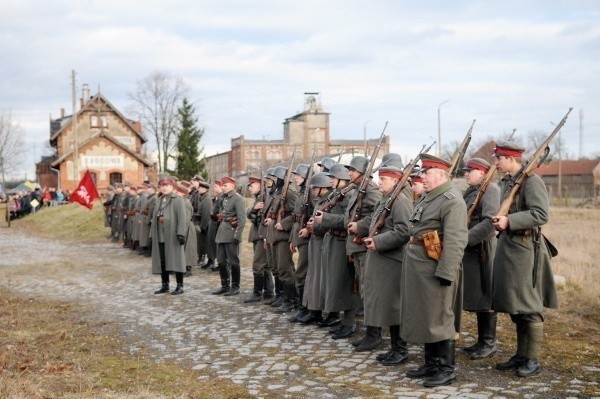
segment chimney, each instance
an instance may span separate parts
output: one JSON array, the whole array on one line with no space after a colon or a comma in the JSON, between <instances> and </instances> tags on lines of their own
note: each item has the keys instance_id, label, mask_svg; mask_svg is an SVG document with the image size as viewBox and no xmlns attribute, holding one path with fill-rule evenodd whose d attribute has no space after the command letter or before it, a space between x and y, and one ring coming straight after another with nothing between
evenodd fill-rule
<instances>
[{"instance_id":1,"label":"chimney","mask_svg":"<svg viewBox=\"0 0 600 399\"><path fill-rule=\"evenodd\" d=\"M82 85L82 98L83 104L85 104L90 100L90 96L89 85L86 83Z\"/></svg>"},{"instance_id":2,"label":"chimney","mask_svg":"<svg viewBox=\"0 0 600 399\"><path fill-rule=\"evenodd\" d=\"M65 116L65 108L61 108L60 110L61 118L64 118Z\"/></svg>"}]
</instances>

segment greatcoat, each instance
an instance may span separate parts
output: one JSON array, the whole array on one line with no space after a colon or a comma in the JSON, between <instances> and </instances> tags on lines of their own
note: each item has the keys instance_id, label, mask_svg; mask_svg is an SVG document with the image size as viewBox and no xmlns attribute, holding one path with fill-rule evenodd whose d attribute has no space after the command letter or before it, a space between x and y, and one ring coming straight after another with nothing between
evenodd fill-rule
<instances>
[{"instance_id":1,"label":"greatcoat","mask_svg":"<svg viewBox=\"0 0 600 399\"><path fill-rule=\"evenodd\" d=\"M535 251L536 245L534 241L541 226L547 223L549 215L549 200L544 181L537 175L533 174L525 180L510 208L508 217L509 221L509 230L502 231L499 236L493 268L493 300L492 307L495 311L513 314L541 314L545 308L558 308L558 301L551 265L549 251L545 239L541 236L539 246ZM505 200L514 184L515 179L507 174L501 181L501 199Z\"/></svg>"},{"instance_id":2,"label":"greatcoat","mask_svg":"<svg viewBox=\"0 0 600 399\"><path fill-rule=\"evenodd\" d=\"M373 237L377 250L369 250L367 253L363 278L364 325L379 327L386 327L394 325L400 325L401 319L400 299L402 266L405 249L410 237L409 232L409 218L413 207L410 189L406 187L396 199L382 229ZM380 200L373 215L358 222L358 232L360 236L365 237L369 236L369 229L375 225L376 221L390 197L386 194Z\"/></svg>"},{"instance_id":3,"label":"greatcoat","mask_svg":"<svg viewBox=\"0 0 600 399\"><path fill-rule=\"evenodd\" d=\"M185 237L185 243L184 247L186 262L186 266L196 266L198 259L197 243L196 230L195 226L192 221L193 211L193 207L190 199L186 197L182 197L184 201L185 205L187 225L188 226L187 231Z\"/></svg>"},{"instance_id":4,"label":"greatcoat","mask_svg":"<svg viewBox=\"0 0 600 399\"><path fill-rule=\"evenodd\" d=\"M329 212L323 213L322 228L328 230L323 239L321 255L322 281L321 280L322 292L324 295L324 310L328 312L337 312L347 310L355 309L361 306L361 300L358 291L353 288L355 273L354 269L348 261L346 250L346 237L347 227L344 223L344 213L348 203L348 194L343 199L333 206Z\"/></svg>"},{"instance_id":5,"label":"greatcoat","mask_svg":"<svg viewBox=\"0 0 600 399\"><path fill-rule=\"evenodd\" d=\"M410 217L411 226L409 230L412 238L406 250L401 281L401 311L402 318L400 335L407 341L417 343L432 343L452 339L456 333L455 314L463 253L468 239L468 234L465 203L459 190L453 187L451 181L447 181L419 198ZM413 243L412 240L421 240L423 233L437 231L442 245L441 258L437 260L428 257L422 244ZM436 276L451 281L451 286L442 286Z\"/></svg>"},{"instance_id":6,"label":"greatcoat","mask_svg":"<svg viewBox=\"0 0 600 399\"><path fill-rule=\"evenodd\" d=\"M181 235L185 237L188 227L184 200L174 193L165 196L161 196L156 202L152 215L150 234L152 241L152 274L161 274L161 269L159 247L159 242L163 241L165 248L165 267L166 271L179 272L186 272L184 246L179 244L177 235ZM158 222L158 216L162 215L164 221Z\"/></svg>"},{"instance_id":7,"label":"greatcoat","mask_svg":"<svg viewBox=\"0 0 600 399\"><path fill-rule=\"evenodd\" d=\"M497 214L500 204L500 190L496 183L491 183L486 190L474 211L469 222L468 242L463 259L463 301L462 308L466 311L486 311L491 309L492 293L492 269L497 240L496 233L491 219ZM467 208L471 207L481 187L480 183L466 189L463 195Z\"/></svg>"},{"instance_id":8,"label":"greatcoat","mask_svg":"<svg viewBox=\"0 0 600 399\"><path fill-rule=\"evenodd\" d=\"M311 310L323 310L324 302L324 296L321 289L322 270L321 263L323 238L325 231L319 223L314 223L314 227L309 239L308 250L308 268L305 282L303 299L301 304ZM311 200L313 210L312 217L318 208L326 201L330 191L328 191L321 196L313 198Z\"/></svg>"}]
</instances>

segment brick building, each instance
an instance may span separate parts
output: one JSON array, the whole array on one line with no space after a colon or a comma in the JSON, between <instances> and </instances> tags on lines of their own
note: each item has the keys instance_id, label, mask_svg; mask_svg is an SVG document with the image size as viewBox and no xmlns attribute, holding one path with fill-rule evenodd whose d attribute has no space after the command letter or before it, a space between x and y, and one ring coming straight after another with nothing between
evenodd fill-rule
<instances>
[{"instance_id":1,"label":"brick building","mask_svg":"<svg viewBox=\"0 0 600 399\"><path fill-rule=\"evenodd\" d=\"M71 115L66 115L61 109L61 117L50 121L50 145L57 150L54 157L45 157L36 166L37 178L39 182L56 182L56 184L46 184L65 190L73 190L85 172L89 170L101 195L105 192L110 183L129 181L135 185L146 179L156 180L156 168L152 161L148 160L142 152L142 146L147 140L143 133L141 124L126 118L100 93L90 98L88 86L83 84L83 93L79 109L75 114L75 118Z\"/></svg>"},{"instance_id":2,"label":"brick building","mask_svg":"<svg viewBox=\"0 0 600 399\"><path fill-rule=\"evenodd\" d=\"M541 176L552 198L553 197L582 198L591 198L595 196L594 176L593 171L595 167L599 164L599 159L594 160L577 160L579 161L570 160L554 161L543 165L536 169L535 173ZM561 188L559 189L559 180Z\"/></svg>"},{"instance_id":3,"label":"brick building","mask_svg":"<svg viewBox=\"0 0 600 399\"><path fill-rule=\"evenodd\" d=\"M248 139L243 135L231 139L231 150L226 152L214 155L206 158L208 175L210 180L215 180L226 175L240 177L250 174L257 175L260 170L276 165L287 165L295 149L296 152L294 164L310 162L314 149L315 157L319 160L327 154L353 153L362 154L366 153L371 154L380 139L356 140L330 140L329 114L322 109L319 93L305 93L304 111L286 119L283 124L283 140L260 140ZM389 152L389 136L385 135L379 152L380 156Z\"/></svg>"}]
</instances>

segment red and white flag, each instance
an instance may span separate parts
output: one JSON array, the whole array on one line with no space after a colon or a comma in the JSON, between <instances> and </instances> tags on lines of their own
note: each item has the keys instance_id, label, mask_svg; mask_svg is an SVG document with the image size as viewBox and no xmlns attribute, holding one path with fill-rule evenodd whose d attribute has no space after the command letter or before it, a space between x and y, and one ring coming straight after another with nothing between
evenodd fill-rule
<instances>
[{"instance_id":1,"label":"red and white flag","mask_svg":"<svg viewBox=\"0 0 600 399\"><path fill-rule=\"evenodd\" d=\"M92 210L94 199L99 198L97 190L92 179L92 177L89 171L86 171L82 179L75 190L70 196L69 199L70 202L77 202L86 207Z\"/></svg>"}]
</instances>

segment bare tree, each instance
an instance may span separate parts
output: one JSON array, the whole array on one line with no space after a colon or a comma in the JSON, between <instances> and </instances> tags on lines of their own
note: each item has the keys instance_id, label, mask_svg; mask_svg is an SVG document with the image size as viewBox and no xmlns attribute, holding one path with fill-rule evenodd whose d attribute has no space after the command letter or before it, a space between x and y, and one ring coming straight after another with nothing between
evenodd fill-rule
<instances>
[{"instance_id":1,"label":"bare tree","mask_svg":"<svg viewBox=\"0 0 600 399\"><path fill-rule=\"evenodd\" d=\"M533 130L528 133L527 140L527 153L533 153L546 139L550 133L542 130ZM554 161L560 158L560 152L565 153L565 149L563 141L561 136L557 135L549 146L550 148L549 154L545 160L546 163Z\"/></svg>"},{"instance_id":2,"label":"bare tree","mask_svg":"<svg viewBox=\"0 0 600 399\"><path fill-rule=\"evenodd\" d=\"M12 113L3 111L0 111L0 167L2 182L2 187L4 188L5 178L7 174L11 174L13 172L22 164L25 147L23 139L24 131L18 122L13 120Z\"/></svg>"},{"instance_id":3,"label":"bare tree","mask_svg":"<svg viewBox=\"0 0 600 399\"><path fill-rule=\"evenodd\" d=\"M145 130L149 131L153 135L158 155L159 171L166 171L168 161L176 143L176 129L178 121L178 106L190 90L189 86L181 77L165 71L156 71L136 83L136 91L128 95L134 103L135 111Z\"/></svg>"}]
</instances>

